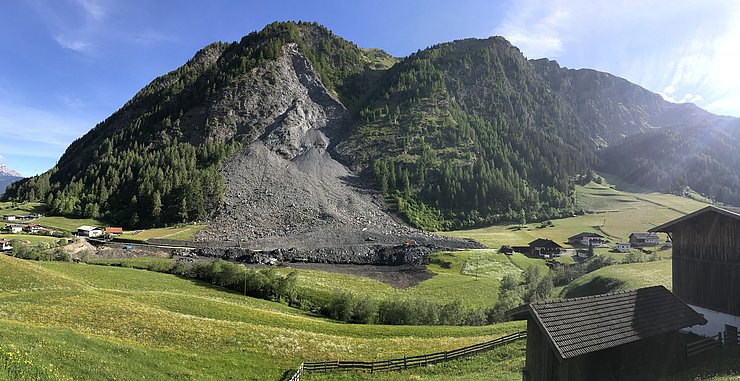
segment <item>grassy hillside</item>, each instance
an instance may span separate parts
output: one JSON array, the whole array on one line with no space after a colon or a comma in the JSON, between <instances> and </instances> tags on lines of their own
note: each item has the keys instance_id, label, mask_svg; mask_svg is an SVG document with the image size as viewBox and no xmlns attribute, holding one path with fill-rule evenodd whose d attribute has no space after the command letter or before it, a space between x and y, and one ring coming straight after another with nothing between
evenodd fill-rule
<instances>
[{"instance_id":1,"label":"grassy hillside","mask_svg":"<svg viewBox=\"0 0 740 381\"><path fill-rule=\"evenodd\" d=\"M309 374L301 380L310 381L334 381L357 380L401 381L410 380L444 381L448 380L465 381L491 380L498 381L521 380L521 370L524 366L525 358L526 341L522 340L493 350L474 357L402 371L369 373L363 372L338 372Z\"/></svg>"},{"instance_id":2,"label":"grassy hillside","mask_svg":"<svg viewBox=\"0 0 740 381\"><path fill-rule=\"evenodd\" d=\"M563 289L561 297L574 297L600 294L611 292L622 291L657 285L662 285L669 289L672 288L671 260L661 260L661 261L608 266L582 276L576 279Z\"/></svg>"},{"instance_id":3,"label":"grassy hillside","mask_svg":"<svg viewBox=\"0 0 740 381\"><path fill-rule=\"evenodd\" d=\"M512 261L508 257L493 250L472 250L456 252L443 252L433 254L427 270L434 274L432 278L425 280L413 287L405 289L395 289L385 283L365 277L314 270L292 269L282 269L281 272L297 271L298 275L297 285L302 293L312 295L311 300L330 300L335 290L348 291L361 296L378 300L396 297L403 298L412 297L442 303L446 303L459 300L464 306L486 308L494 306L497 301L500 280L507 274L518 274L530 264L525 261L523 267ZM541 261L536 261L537 265L541 265L546 268Z\"/></svg>"},{"instance_id":4,"label":"grassy hillside","mask_svg":"<svg viewBox=\"0 0 740 381\"><path fill-rule=\"evenodd\" d=\"M484 327L416 327L337 324L282 305L246 297L201 283L164 274L132 269L60 263L28 262L0 255L0 347L13 347L28 353L35 364L54 368L62 378L84 380L117 379L181 380L280 379L284 372L305 360L322 360L339 358L374 359L417 354L469 345L522 329L522 323L510 323Z\"/></svg>"},{"instance_id":5,"label":"grassy hillside","mask_svg":"<svg viewBox=\"0 0 740 381\"><path fill-rule=\"evenodd\" d=\"M586 214L562 219L553 220L554 226L541 228L539 223L531 223L521 229L516 225L499 225L478 229L440 233L451 236L473 238L493 248L497 248L503 245L524 245L537 238L549 238L559 242L566 242L568 237L584 231L599 232L608 235L612 242L625 241L632 232L645 231L653 227L706 206L706 204L687 198L673 195L656 193L632 193L615 189L608 184L599 184L592 182L584 186L576 186L577 207L587 212Z\"/></svg>"}]
</instances>

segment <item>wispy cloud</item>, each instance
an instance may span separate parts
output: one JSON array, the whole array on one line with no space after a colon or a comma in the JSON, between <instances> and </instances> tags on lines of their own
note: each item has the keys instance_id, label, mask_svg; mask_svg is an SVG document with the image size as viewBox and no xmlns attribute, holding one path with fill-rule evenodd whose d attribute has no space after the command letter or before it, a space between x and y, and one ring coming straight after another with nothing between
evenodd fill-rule
<instances>
[{"instance_id":1,"label":"wispy cloud","mask_svg":"<svg viewBox=\"0 0 740 381\"><path fill-rule=\"evenodd\" d=\"M52 37L60 47L88 56L94 57L99 56L106 47L122 44L149 46L171 41L175 39L152 28L148 28L143 30L127 28L122 23L116 22L118 18L135 11L128 3L105 0L62 0L51 3L36 3L36 9L49 28Z\"/></svg>"},{"instance_id":2,"label":"wispy cloud","mask_svg":"<svg viewBox=\"0 0 740 381\"><path fill-rule=\"evenodd\" d=\"M570 14L567 10L557 7L550 8L541 6L540 1L524 1L517 7L510 9L504 21L493 33L506 37L513 44L522 49L525 54L531 57L551 57L562 51L563 47L561 28L569 22Z\"/></svg>"},{"instance_id":3,"label":"wispy cloud","mask_svg":"<svg viewBox=\"0 0 740 381\"><path fill-rule=\"evenodd\" d=\"M75 0L79 5L89 17L97 21L103 21L106 17L108 13L108 10L106 2L99 0Z\"/></svg>"},{"instance_id":4,"label":"wispy cloud","mask_svg":"<svg viewBox=\"0 0 740 381\"><path fill-rule=\"evenodd\" d=\"M64 35L55 35L53 38L61 47L79 52L80 53L90 53L93 46L91 42L80 39L74 39Z\"/></svg>"},{"instance_id":5,"label":"wispy cloud","mask_svg":"<svg viewBox=\"0 0 740 381\"><path fill-rule=\"evenodd\" d=\"M686 0L677 2L672 0L626 0L615 2L608 0L519 0L511 2L503 21L493 32L502 35L516 45L530 58L546 57L555 58L573 67L589 67L619 75L661 94L665 99L676 102L693 102L709 108L716 100L719 104L740 94L740 79L736 68L740 58L740 3L720 0ZM732 114L740 116L740 103Z\"/></svg>"}]
</instances>

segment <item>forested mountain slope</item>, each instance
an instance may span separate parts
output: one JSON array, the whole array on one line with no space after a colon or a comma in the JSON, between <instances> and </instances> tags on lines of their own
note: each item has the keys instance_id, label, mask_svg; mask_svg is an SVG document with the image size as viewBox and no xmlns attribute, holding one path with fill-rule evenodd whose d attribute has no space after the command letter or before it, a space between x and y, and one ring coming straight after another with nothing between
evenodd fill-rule
<instances>
[{"instance_id":1,"label":"forested mountain slope","mask_svg":"<svg viewBox=\"0 0 740 381\"><path fill-rule=\"evenodd\" d=\"M354 134L338 148L356 166L364 167L371 163L382 192L397 199L400 208L418 224L432 228L450 228L517 219L524 213L528 219L551 218L566 212L572 207L572 180L578 173L588 170L595 161L593 142L569 105L551 91L519 51L502 38L495 37L484 40L463 40L438 45L412 55L393 67L370 97L367 105L361 110Z\"/></svg>"}]
</instances>

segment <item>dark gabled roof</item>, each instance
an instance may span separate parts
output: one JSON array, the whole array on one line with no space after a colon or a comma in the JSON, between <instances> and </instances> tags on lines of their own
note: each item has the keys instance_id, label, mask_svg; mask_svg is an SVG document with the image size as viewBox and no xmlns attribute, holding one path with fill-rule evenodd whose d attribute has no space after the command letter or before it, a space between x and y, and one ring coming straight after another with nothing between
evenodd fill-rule
<instances>
[{"instance_id":1,"label":"dark gabled roof","mask_svg":"<svg viewBox=\"0 0 740 381\"><path fill-rule=\"evenodd\" d=\"M631 233L630 237L634 236L635 238L640 239L645 239L649 237L653 237L657 238L657 234L654 232L633 232L635 233Z\"/></svg>"},{"instance_id":2,"label":"dark gabled roof","mask_svg":"<svg viewBox=\"0 0 740 381\"><path fill-rule=\"evenodd\" d=\"M671 232L670 228L677 224L708 212L715 212L725 216L740 220L740 208L734 207L730 207L710 205L692 213L683 216L677 219L673 220L649 230L651 232Z\"/></svg>"},{"instance_id":3,"label":"dark gabled roof","mask_svg":"<svg viewBox=\"0 0 740 381\"><path fill-rule=\"evenodd\" d=\"M571 358L637 341L646 338L692 326L706 324L706 320L661 285L637 290L555 301L537 302L511 310L510 315L515 319L523 319L531 316L545 335L550 345L561 359Z\"/></svg>"},{"instance_id":4,"label":"dark gabled roof","mask_svg":"<svg viewBox=\"0 0 740 381\"><path fill-rule=\"evenodd\" d=\"M555 242L549 239L547 239L539 238L529 243L528 245L532 247L553 247L562 248L562 246Z\"/></svg>"},{"instance_id":5,"label":"dark gabled roof","mask_svg":"<svg viewBox=\"0 0 740 381\"><path fill-rule=\"evenodd\" d=\"M593 237L606 238L602 235L597 233L591 232L583 232L576 235L572 236L568 238L569 240L578 239L584 237Z\"/></svg>"}]
</instances>

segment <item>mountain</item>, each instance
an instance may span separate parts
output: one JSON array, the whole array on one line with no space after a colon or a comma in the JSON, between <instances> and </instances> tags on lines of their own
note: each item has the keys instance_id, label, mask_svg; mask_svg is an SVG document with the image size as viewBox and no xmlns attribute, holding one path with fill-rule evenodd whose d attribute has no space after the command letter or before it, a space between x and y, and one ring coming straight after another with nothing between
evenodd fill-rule
<instances>
[{"instance_id":1,"label":"mountain","mask_svg":"<svg viewBox=\"0 0 740 381\"><path fill-rule=\"evenodd\" d=\"M740 152L736 149L740 135L740 120L730 117L714 115L690 103L677 104L665 101L661 96L613 75L588 69L574 70L560 67L557 62L547 59L531 60L534 67L576 112L580 120L587 125L595 140L601 143L601 163L599 169L616 175L625 180L651 189L680 194L685 192L688 187L712 199L729 204L740 205Z\"/></svg>"},{"instance_id":2,"label":"mountain","mask_svg":"<svg viewBox=\"0 0 740 381\"><path fill-rule=\"evenodd\" d=\"M612 146L633 135L663 129L691 132L720 128L732 122L735 118L718 116L704 110L691 103L674 103L666 101L659 95L619 77L610 74L589 69L568 69L560 66L556 61L545 59L531 60L535 69L563 99L571 105L582 122L587 125L590 131L603 146Z\"/></svg>"},{"instance_id":3,"label":"mountain","mask_svg":"<svg viewBox=\"0 0 740 381\"><path fill-rule=\"evenodd\" d=\"M492 223L502 220L518 220L522 214L529 220L558 217L572 208L572 178L591 167L596 158L594 146L585 129L570 106L550 90L547 84L534 70L518 49L499 36L483 40L470 39L437 45L412 55L391 68L371 94L356 123L354 134L338 146L338 151L359 169L371 164L381 189L415 225L437 230Z\"/></svg>"},{"instance_id":4,"label":"mountain","mask_svg":"<svg viewBox=\"0 0 740 381\"><path fill-rule=\"evenodd\" d=\"M7 167L3 157L0 155L0 196L4 193L7 186L14 182L21 180L23 177L20 173Z\"/></svg>"},{"instance_id":5,"label":"mountain","mask_svg":"<svg viewBox=\"0 0 740 381\"><path fill-rule=\"evenodd\" d=\"M696 136L735 136L734 119L715 116L694 106L667 103L659 96L615 76L590 70L568 70L549 60L528 61L519 50L500 37L461 40L439 44L398 60L379 49L363 49L314 23L274 23L233 43L213 43L200 51L185 65L151 82L115 113L72 144L52 170L9 187L5 199L44 200L55 214L102 218L126 226L143 227L191 221L209 221L209 226L198 238L209 241L248 241L260 246L313 242L318 244L433 238L398 221L397 214L414 226L432 230L477 226L504 220L542 220L574 213L574 182L596 167L625 174L676 159L671 154L660 160L638 137L650 134L676 134L675 140L661 139L669 147L686 140L701 155L709 155L712 168L722 166L730 178L735 174L733 153L720 156L715 145L694 145ZM713 186L731 187L733 181L705 178ZM689 182L692 172L682 178L670 170L677 183Z\"/></svg>"}]
</instances>

